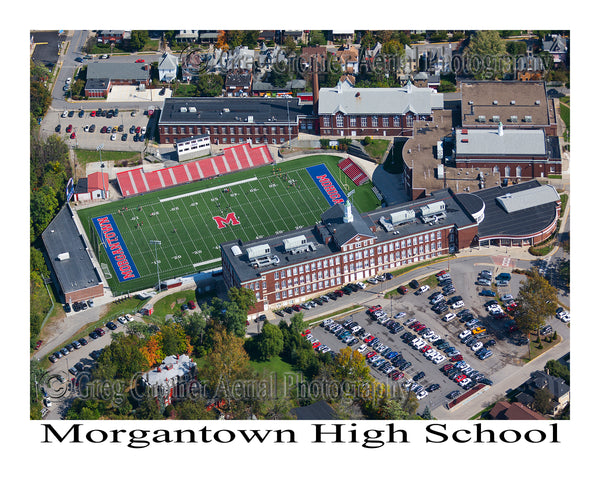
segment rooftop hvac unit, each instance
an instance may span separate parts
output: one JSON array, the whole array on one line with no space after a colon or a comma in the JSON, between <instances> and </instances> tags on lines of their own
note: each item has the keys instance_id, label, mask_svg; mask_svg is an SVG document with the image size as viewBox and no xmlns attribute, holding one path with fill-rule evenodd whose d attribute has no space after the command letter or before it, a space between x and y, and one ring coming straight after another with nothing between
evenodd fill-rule
<instances>
[{"instance_id":1,"label":"rooftop hvac unit","mask_svg":"<svg viewBox=\"0 0 600 480\"><path fill-rule=\"evenodd\" d=\"M482 115L478 116L478 121L480 122L484 122L486 121L486 117Z\"/></svg>"},{"instance_id":2,"label":"rooftop hvac unit","mask_svg":"<svg viewBox=\"0 0 600 480\"><path fill-rule=\"evenodd\" d=\"M249 123L253 123L254 121L254 119L252 115L249 115L247 118L247 122Z\"/></svg>"},{"instance_id":3,"label":"rooftop hvac unit","mask_svg":"<svg viewBox=\"0 0 600 480\"><path fill-rule=\"evenodd\" d=\"M396 212L391 212L390 217L391 223L394 225L405 222L413 220L415 217L415 211L411 209L412 210L404 210Z\"/></svg>"},{"instance_id":4,"label":"rooftop hvac unit","mask_svg":"<svg viewBox=\"0 0 600 480\"><path fill-rule=\"evenodd\" d=\"M511 115L509 121L515 123L519 122L518 121L518 117L515 115Z\"/></svg>"},{"instance_id":5,"label":"rooftop hvac unit","mask_svg":"<svg viewBox=\"0 0 600 480\"><path fill-rule=\"evenodd\" d=\"M65 252L57 255L57 259L60 261L68 260L70 257L70 256L69 252Z\"/></svg>"},{"instance_id":6,"label":"rooftop hvac unit","mask_svg":"<svg viewBox=\"0 0 600 480\"><path fill-rule=\"evenodd\" d=\"M196 107L189 107L189 112L194 113L197 111Z\"/></svg>"},{"instance_id":7,"label":"rooftop hvac unit","mask_svg":"<svg viewBox=\"0 0 600 480\"><path fill-rule=\"evenodd\" d=\"M247 248L248 259L251 260L262 257L270 255L271 251L269 244L263 244L252 247Z\"/></svg>"},{"instance_id":8,"label":"rooftop hvac unit","mask_svg":"<svg viewBox=\"0 0 600 480\"><path fill-rule=\"evenodd\" d=\"M306 235L299 235L299 236L288 238L283 240L284 247L286 251L288 251L299 247L307 244L307 240L305 236Z\"/></svg>"},{"instance_id":9,"label":"rooftop hvac unit","mask_svg":"<svg viewBox=\"0 0 600 480\"><path fill-rule=\"evenodd\" d=\"M235 245L231 247L231 249L232 253L236 256L239 256L243 253L238 245Z\"/></svg>"},{"instance_id":10,"label":"rooftop hvac unit","mask_svg":"<svg viewBox=\"0 0 600 480\"><path fill-rule=\"evenodd\" d=\"M183 106L181 107L180 108L180 112L183 113L187 112L187 107Z\"/></svg>"},{"instance_id":11,"label":"rooftop hvac unit","mask_svg":"<svg viewBox=\"0 0 600 480\"><path fill-rule=\"evenodd\" d=\"M492 121L496 123L500 122L500 116L494 115L492 119Z\"/></svg>"},{"instance_id":12,"label":"rooftop hvac unit","mask_svg":"<svg viewBox=\"0 0 600 480\"><path fill-rule=\"evenodd\" d=\"M525 122L532 122L532 116L526 115L524 118Z\"/></svg>"},{"instance_id":13,"label":"rooftop hvac unit","mask_svg":"<svg viewBox=\"0 0 600 480\"><path fill-rule=\"evenodd\" d=\"M437 159L440 160L443 158L443 146L442 141L437 141Z\"/></svg>"},{"instance_id":14,"label":"rooftop hvac unit","mask_svg":"<svg viewBox=\"0 0 600 480\"><path fill-rule=\"evenodd\" d=\"M437 178L439 179L443 178L444 174L444 168L443 164L439 164L437 167Z\"/></svg>"},{"instance_id":15,"label":"rooftop hvac unit","mask_svg":"<svg viewBox=\"0 0 600 480\"><path fill-rule=\"evenodd\" d=\"M511 105L515 105L516 103L516 101L515 100L511 100L510 103Z\"/></svg>"},{"instance_id":16,"label":"rooftop hvac unit","mask_svg":"<svg viewBox=\"0 0 600 480\"><path fill-rule=\"evenodd\" d=\"M421 213L423 216L427 216L435 214L440 212L444 212L446 208L446 204L442 201L438 201L421 207Z\"/></svg>"}]
</instances>

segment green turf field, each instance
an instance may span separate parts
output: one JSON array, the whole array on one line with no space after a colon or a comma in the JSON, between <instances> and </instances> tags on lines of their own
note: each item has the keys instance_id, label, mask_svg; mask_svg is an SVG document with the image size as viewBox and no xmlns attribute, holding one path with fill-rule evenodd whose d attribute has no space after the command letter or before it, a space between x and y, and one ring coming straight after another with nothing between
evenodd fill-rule
<instances>
[{"instance_id":1,"label":"green turf field","mask_svg":"<svg viewBox=\"0 0 600 480\"><path fill-rule=\"evenodd\" d=\"M213 179L201 181L79 210L78 214L86 231L93 249L108 276L108 283L116 295L154 286L157 282L157 258L161 281L220 266L220 243L236 239L248 241L313 225L320 220L320 214L329 208L329 204L306 170L308 166L324 163L346 193L354 188L353 203L360 212L370 211L379 205L369 182L357 188L337 166L340 157L318 155L230 174ZM140 278L119 282L94 228L91 219L111 213L140 275ZM228 224L220 229L214 216L226 217L231 212L235 213L239 225ZM149 244L150 240L161 240L161 245L157 247Z\"/></svg>"}]
</instances>

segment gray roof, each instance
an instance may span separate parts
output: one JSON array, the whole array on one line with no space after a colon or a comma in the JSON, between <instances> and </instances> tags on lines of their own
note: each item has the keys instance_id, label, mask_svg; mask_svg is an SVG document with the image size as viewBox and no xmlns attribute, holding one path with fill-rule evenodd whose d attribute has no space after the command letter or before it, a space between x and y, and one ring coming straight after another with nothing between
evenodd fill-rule
<instances>
[{"instance_id":1,"label":"gray roof","mask_svg":"<svg viewBox=\"0 0 600 480\"><path fill-rule=\"evenodd\" d=\"M559 202L560 198L555 188L551 185L542 185L526 190L520 191L513 193L508 193L498 197L496 197L496 201L509 213L510 213L554 202Z\"/></svg>"},{"instance_id":2,"label":"gray roof","mask_svg":"<svg viewBox=\"0 0 600 480\"><path fill-rule=\"evenodd\" d=\"M550 375L543 371L535 371L530 374L531 378L528 382L530 385L534 385L538 388L542 388L547 387L554 397L558 399L570 391L570 388L563 379Z\"/></svg>"},{"instance_id":3,"label":"gray roof","mask_svg":"<svg viewBox=\"0 0 600 480\"><path fill-rule=\"evenodd\" d=\"M178 60L176 56L168 53L164 53L159 62L158 68L162 70L168 70L177 69L178 64Z\"/></svg>"},{"instance_id":4,"label":"gray roof","mask_svg":"<svg viewBox=\"0 0 600 480\"><path fill-rule=\"evenodd\" d=\"M253 83L252 90L255 91L289 91L293 89L306 89L306 80L302 79L293 79L293 80L286 82L285 86L281 87L277 87L272 84L268 82L260 81L256 81Z\"/></svg>"},{"instance_id":5,"label":"gray roof","mask_svg":"<svg viewBox=\"0 0 600 480\"><path fill-rule=\"evenodd\" d=\"M322 224L327 226L339 248L357 235L361 235L375 238L375 234L371 231L370 227L374 223L368 218L363 218L355 207L351 205L353 220L352 222L344 223L343 219L345 211L345 204L341 203L332 206L321 215Z\"/></svg>"},{"instance_id":6,"label":"gray roof","mask_svg":"<svg viewBox=\"0 0 600 480\"><path fill-rule=\"evenodd\" d=\"M475 155L479 154L490 155L545 155L546 151L545 132L541 129L534 129L530 130L520 129L509 129L503 128L503 135L498 135L498 128L494 129L456 129L456 154L458 158L461 155Z\"/></svg>"},{"instance_id":7,"label":"gray roof","mask_svg":"<svg viewBox=\"0 0 600 480\"><path fill-rule=\"evenodd\" d=\"M178 377L182 377L187 374L194 372L196 365L187 355L183 354L184 355L172 355L165 358L160 366L144 374L143 378L146 384L153 386L160 386L166 382L172 381Z\"/></svg>"},{"instance_id":8,"label":"gray roof","mask_svg":"<svg viewBox=\"0 0 600 480\"><path fill-rule=\"evenodd\" d=\"M101 279L93 265L85 243L74 222L70 207L64 205L42 234L42 239L54 272L67 301L69 293L95 286L102 283ZM65 260L58 260L58 255L68 252L69 258Z\"/></svg>"},{"instance_id":9,"label":"gray roof","mask_svg":"<svg viewBox=\"0 0 600 480\"><path fill-rule=\"evenodd\" d=\"M443 109L443 95L430 88L418 88L409 83L403 88L364 88L352 87L347 84L340 84L333 88L320 88L319 93L319 115L334 114L340 111L345 114L404 114L411 112L417 115L429 115L433 109Z\"/></svg>"},{"instance_id":10,"label":"gray roof","mask_svg":"<svg viewBox=\"0 0 600 480\"><path fill-rule=\"evenodd\" d=\"M375 210L361 215L352 205L353 220L352 224L345 224L342 219L344 212L344 204L338 204L331 207L321 215L322 222L316 226L290 232L286 232L265 238L243 242L236 240L221 244L222 255L228 259L240 281L244 282L257 279L264 270L282 269L303 262L316 260L342 252L340 246L357 235L375 237L378 243L400 238L392 232L387 232L377 224L380 216L389 216L393 212L409 209L418 209L427 204L442 201L446 204L446 218L432 226L419 220L398 226L394 229L403 237L427 232L445 225L455 225L459 228L477 224L450 189L434 191L429 197L402 204ZM248 248L265 244L270 246L271 253L279 258L279 264L261 268L252 268L246 253ZM308 243L313 243L316 249L292 255L285 252L284 240L301 235L305 236ZM231 250L235 245L243 252L238 256ZM324 236L334 238L326 244L323 240ZM376 227L376 232L371 231L371 227Z\"/></svg>"},{"instance_id":11,"label":"gray roof","mask_svg":"<svg viewBox=\"0 0 600 480\"><path fill-rule=\"evenodd\" d=\"M485 217L478 227L480 238L490 238L506 236L526 236L543 230L554 222L556 215L556 206L553 201L514 211L509 214L495 199L508 193L513 195L531 189L535 189L541 185L536 179L505 187L496 187L470 192L485 202Z\"/></svg>"},{"instance_id":12,"label":"gray roof","mask_svg":"<svg viewBox=\"0 0 600 480\"><path fill-rule=\"evenodd\" d=\"M288 101L289 103L289 122L295 126L298 122L298 117L310 115L313 108L309 105L299 106L299 98L273 98L251 97L240 98L234 97L188 97L184 98L166 98L162 109L159 121L159 125L208 123L217 124L243 124L288 125ZM188 111L180 111L184 106ZM249 117L252 117L252 123L249 122Z\"/></svg>"},{"instance_id":13,"label":"gray roof","mask_svg":"<svg viewBox=\"0 0 600 480\"><path fill-rule=\"evenodd\" d=\"M126 63L106 62L94 62L89 64L87 70L87 79L103 79L107 78L111 79L145 81L149 80L149 70L146 70L147 63Z\"/></svg>"}]
</instances>

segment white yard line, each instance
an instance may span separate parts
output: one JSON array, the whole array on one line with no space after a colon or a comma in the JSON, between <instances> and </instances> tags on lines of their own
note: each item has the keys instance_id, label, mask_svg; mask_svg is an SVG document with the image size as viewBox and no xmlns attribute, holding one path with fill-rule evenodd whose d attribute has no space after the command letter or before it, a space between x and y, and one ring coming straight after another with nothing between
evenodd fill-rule
<instances>
[{"instance_id":1,"label":"white yard line","mask_svg":"<svg viewBox=\"0 0 600 480\"><path fill-rule=\"evenodd\" d=\"M192 192L162 199L159 199L159 202L165 202L194 195L207 192L221 189L232 186L250 182L257 180L257 177L250 178L227 184L212 187L202 190Z\"/></svg>"}]
</instances>

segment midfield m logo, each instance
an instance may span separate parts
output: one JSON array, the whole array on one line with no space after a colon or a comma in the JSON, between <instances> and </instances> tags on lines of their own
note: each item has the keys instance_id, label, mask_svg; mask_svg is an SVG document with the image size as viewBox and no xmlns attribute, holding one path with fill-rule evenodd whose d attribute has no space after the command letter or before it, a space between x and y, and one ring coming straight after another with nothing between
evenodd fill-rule
<instances>
[{"instance_id":1,"label":"midfield m logo","mask_svg":"<svg viewBox=\"0 0 600 480\"><path fill-rule=\"evenodd\" d=\"M224 218L220 216L216 216L212 217L216 222L219 229L226 228L224 227L228 224L235 225L239 225L240 223L236 216L234 212L230 212L232 213L228 213L226 217Z\"/></svg>"}]
</instances>

